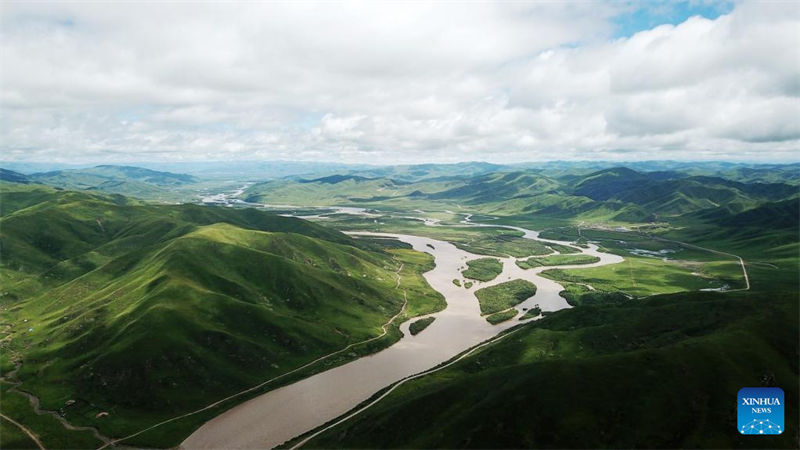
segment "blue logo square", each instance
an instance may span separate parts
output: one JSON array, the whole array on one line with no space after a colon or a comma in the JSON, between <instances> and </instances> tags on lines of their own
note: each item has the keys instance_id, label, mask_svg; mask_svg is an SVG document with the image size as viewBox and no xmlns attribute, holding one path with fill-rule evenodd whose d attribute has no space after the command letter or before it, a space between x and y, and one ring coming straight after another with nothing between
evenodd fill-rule
<instances>
[{"instance_id":1,"label":"blue logo square","mask_svg":"<svg viewBox=\"0 0 800 450\"><path fill-rule=\"evenodd\" d=\"M738 429L741 434L748 435L774 435L781 434L784 430L784 391L780 388L741 388L738 393L737 399L738 403Z\"/></svg>"}]
</instances>

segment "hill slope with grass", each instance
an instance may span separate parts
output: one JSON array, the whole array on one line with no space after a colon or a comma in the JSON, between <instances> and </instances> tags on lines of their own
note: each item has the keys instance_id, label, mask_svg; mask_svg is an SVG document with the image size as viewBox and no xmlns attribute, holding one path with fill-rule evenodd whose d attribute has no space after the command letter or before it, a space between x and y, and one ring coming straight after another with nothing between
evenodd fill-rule
<instances>
[{"instance_id":1,"label":"hill slope with grass","mask_svg":"<svg viewBox=\"0 0 800 450\"><path fill-rule=\"evenodd\" d=\"M592 448L601 447L698 448L797 448L798 408L787 407L787 430L780 436L757 439L740 435L736 429L736 393L743 386L781 386L788 401L797 404L798 352L797 301L791 294L768 298L744 293L726 296L713 293L656 296L648 300L603 307L581 307L557 312L472 355L446 369L402 385L371 409L310 441L304 448Z\"/></svg>"},{"instance_id":2,"label":"hill slope with grass","mask_svg":"<svg viewBox=\"0 0 800 450\"><path fill-rule=\"evenodd\" d=\"M3 373L19 367L15 375L24 390L41 398L43 408L61 411L74 424L94 426L109 436L124 436L169 417L196 409L352 344L382 335L384 324L404 307L406 289L414 302L407 307L419 314L431 313L444 305L418 274L430 268L428 258L412 258L405 249L387 250L375 244L358 242L336 231L305 221L252 210L195 206L153 206L118 196L65 191L30 185L13 188L6 185L1 192L0 242L3 257L0 272L3 282L0 313L7 328L3 330ZM192 430L190 421L187 429L141 442L145 445L172 446ZM22 412L3 408L3 413L12 416Z\"/></svg>"}]
</instances>

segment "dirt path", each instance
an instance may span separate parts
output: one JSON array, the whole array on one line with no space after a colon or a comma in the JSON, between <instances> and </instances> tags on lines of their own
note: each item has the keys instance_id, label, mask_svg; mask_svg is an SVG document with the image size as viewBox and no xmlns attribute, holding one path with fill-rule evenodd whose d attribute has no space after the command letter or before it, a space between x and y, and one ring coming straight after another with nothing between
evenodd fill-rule
<instances>
[{"instance_id":1,"label":"dirt path","mask_svg":"<svg viewBox=\"0 0 800 450\"><path fill-rule=\"evenodd\" d=\"M746 291L750 289L750 283L749 278L743 258L737 255L708 248L696 245L674 240L651 236L653 239L665 242L670 242L679 244L687 247L701 250L721 255L732 257L738 260L742 270L746 286L745 288L733 289L728 290L724 292Z\"/></svg>"},{"instance_id":2,"label":"dirt path","mask_svg":"<svg viewBox=\"0 0 800 450\"><path fill-rule=\"evenodd\" d=\"M15 362L15 368L4 377L0 377L1 379L13 385L8 392L16 392L26 397L34 412L38 415L50 415L60 422L65 429L72 431L91 431L95 438L107 444L111 443L111 438L101 434L97 428L88 426L77 426L73 425L57 411L41 409L40 404L40 399L33 394L19 388L23 382L16 379L16 373L20 370L22 363L17 354L14 354L12 358Z\"/></svg>"},{"instance_id":3,"label":"dirt path","mask_svg":"<svg viewBox=\"0 0 800 450\"><path fill-rule=\"evenodd\" d=\"M106 444L111 443L112 439L101 434L97 428L88 426L74 426L56 411L41 409L39 398L29 392L22 390L15 386L12 390L25 396L31 405L34 411L38 415L50 415L60 422L65 429L72 431L90 431L95 438Z\"/></svg>"},{"instance_id":4,"label":"dirt path","mask_svg":"<svg viewBox=\"0 0 800 450\"><path fill-rule=\"evenodd\" d=\"M103 449L109 446L114 446L119 443L126 440L137 436L166 424L200 413L213 408L227 401L257 390L270 383L307 368L315 364L338 354L346 351L353 347L371 342L384 337L388 332L389 326L399 317L403 314L407 305L407 291L403 291L404 302L399 312L392 317L385 323L381 327L382 331L379 335L365 340L350 344L343 348L318 358L310 362L282 374L269 379L257 385L224 398L197 410L165 420L133 434L117 439L107 441L107 442L97 450ZM401 282L401 272L404 266L402 263L396 272L397 281L395 289L399 289Z\"/></svg>"},{"instance_id":5,"label":"dirt path","mask_svg":"<svg viewBox=\"0 0 800 450\"><path fill-rule=\"evenodd\" d=\"M26 397L34 412L38 415L50 415L60 422L65 429L72 431L91 431L95 438L107 444L111 442L111 438L101 434L97 428L88 426L74 426L57 411L41 409L40 404L40 399L33 394L24 390L20 389L22 382L16 379L16 374L20 369L22 365L21 360L15 358L17 362L15 364L15 369L9 372L6 377L0 377L13 385L8 392L16 392Z\"/></svg>"},{"instance_id":6,"label":"dirt path","mask_svg":"<svg viewBox=\"0 0 800 450\"><path fill-rule=\"evenodd\" d=\"M41 450L45 450L45 447L35 434L29 429L23 425L7 416L1 413L0 412L0 417L1 417L16 426L32 439Z\"/></svg>"}]
</instances>

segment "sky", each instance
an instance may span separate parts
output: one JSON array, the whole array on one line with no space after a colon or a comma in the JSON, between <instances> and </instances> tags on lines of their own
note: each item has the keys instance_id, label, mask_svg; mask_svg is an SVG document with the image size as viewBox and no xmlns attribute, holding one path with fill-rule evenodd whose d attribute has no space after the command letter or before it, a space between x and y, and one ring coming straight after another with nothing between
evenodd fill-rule
<instances>
[{"instance_id":1,"label":"sky","mask_svg":"<svg viewBox=\"0 0 800 450\"><path fill-rule=\"evenodd\" d=\"M800 2L733 1L638 2L588 0L560 2L349 2L135 3L0 2L0 160L74 163L152 161L296 160L378 164L474 161L504 163L551 160L715 160L779 162L800 160Z\"/></svg>"}]
</instances>

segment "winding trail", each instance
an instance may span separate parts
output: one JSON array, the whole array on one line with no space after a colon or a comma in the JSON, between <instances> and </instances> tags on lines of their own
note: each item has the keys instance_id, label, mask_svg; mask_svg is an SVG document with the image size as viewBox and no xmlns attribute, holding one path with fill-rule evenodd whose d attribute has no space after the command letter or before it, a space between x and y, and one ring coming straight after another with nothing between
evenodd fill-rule
<instances>
[{"instance_id":1,"label":"winding trail","mask_svg":"<svg viewBox=\"0 0 800 450\"><path fill-rule=\"evenodd\" d=\"M15 368L5 376L0 378L5 381L12 384L8 392L15 392L26 397L35 414L40 415L48 415L53 417L66 429L72 431L90 431L95 438L107 445L111 442L111 438L104 435L95 427L87 426L77 426L73 425L57 411L43 409L40 407L41 403L39 398L33 394L19 388L23 382L16 379L16 373L22 368L22 361L15 352L12 358L15 362ZM12 419L6 417L8 420Z\"/></svg>"},{"instance_id":2,"label":"winding trail","mask_svg":"<svg viewBox=\"0 0 800 450\"><path fill-rule=\"evenodd\" d=\"M35 442L39 449L45 450L44 446L37 436L29 429L23 425L7 416L1 413L0 412L0 417L6 420L16 426L25 433L29 438Z\"/></svg>"},{"instance_id":3,"label":"winding trail","mask_svg":"<svg viewBox=\"0 0 800 450\"><path fill-rule=\"evenodd\" d=\"M750 283L748 274L744 260L740 256L730 253L720 251L684 242L662 238L650 235L652 239L664 242L669 242L676 243L680 245L713 253L726 256L732 257L738 260L742 270L745 283L745 287L743 288L725 290L725 292L746 291L750 290Z\"/></svg>"},{"instance_id":4,"label":"winding trail","mask_svg":"<svg viewBox=\"0 0 800 450\"><path fill-rule=\"evenodd\" d=\"M38 415L50 415L60 422L65 429L72 431L91 431L94 437L107 445L111 443L111 439L101 433L97 428L89 426L78 426L72 425L69 421L56 411L41 409L39 398L34 395L15 386L13 390L25 396L31 405L34 411Z\"/></svg>"}]
</instances>

